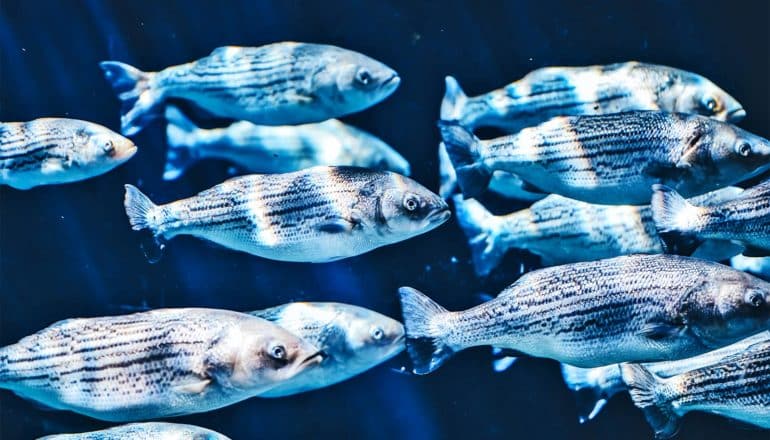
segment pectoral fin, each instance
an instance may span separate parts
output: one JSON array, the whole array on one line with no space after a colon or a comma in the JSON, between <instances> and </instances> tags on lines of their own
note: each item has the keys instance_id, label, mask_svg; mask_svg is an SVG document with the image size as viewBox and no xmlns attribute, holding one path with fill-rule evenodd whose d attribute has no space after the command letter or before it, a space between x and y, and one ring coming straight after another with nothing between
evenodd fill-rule
<instances>
[{"instance_id":1,"label":"pectoral fin","mask_svg":"<svg viewBox=\"0 0 770 440\"><path fill-rule=\"evenodd\" d=\"M358 224L355 220L346 218L338 217L332 217L334 218L329 218L317 226L319 231L332 234L347 233L351 232Z\"/></svg>"},{"instance_id":2,"label":"pectoral fin","mask_svg":"<svg viewBox=\"0 0 770 440\"><path fill-rule=\"evenodd\" d=\"M640 334L645 337L654 340L659 340L673 336L680 332L681 327L670 323L650 321L643 326L640 330Z\"/></svg>"},{"instance_id":3,"label":"pectoral fin","mask_svg":"<svg viewBox=\"0 0 770 440\"><path fill-rule=\"evenodd\" d=\"M203 392L211 383L211 379L202 379L197 381L187 382L173 387L174 391L181 394L199 394Z\"/></svg>"},{"instance_id":4,"label":"pectoral fin","mask_svg":"<svg viewBox=\"0 0 770 440\"><path fill-rule=\"evenodd\" d=\"M301 104L310 104L314 102L314 98L312 96L299 94L300 93L291 93L287 98L289 101L294 102Z\"/></svg>"},{"instance_id":5,"label":"pectoral fin","mask_svg":"<svg viewBox=\"0 0 770 440\"><path fill-rule=\"evenodd\" d=\"M60 159L46 159L41 166L41 171L45 174L51 174L63 171L64 165Z\"/></svg>"}]
</instances>

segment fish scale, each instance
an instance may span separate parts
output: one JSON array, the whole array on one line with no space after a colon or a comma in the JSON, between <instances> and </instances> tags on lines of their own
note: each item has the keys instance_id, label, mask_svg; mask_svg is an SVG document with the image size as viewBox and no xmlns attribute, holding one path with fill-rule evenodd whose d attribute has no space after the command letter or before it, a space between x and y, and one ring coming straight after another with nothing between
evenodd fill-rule
<instances>
[{"instance_id":1,"label":"fish scale","mask_svg":"<svg viewBox=\"0 0 770 440\"><path fill-rule=\"evenodd\" d=\"M72 434L56 434L43 437L37 440L230 440L226 436L210 430L191 425L160 422L149 422L147 423L137 423L119 426L97 431Z\"/></svg>"}]
</instances>

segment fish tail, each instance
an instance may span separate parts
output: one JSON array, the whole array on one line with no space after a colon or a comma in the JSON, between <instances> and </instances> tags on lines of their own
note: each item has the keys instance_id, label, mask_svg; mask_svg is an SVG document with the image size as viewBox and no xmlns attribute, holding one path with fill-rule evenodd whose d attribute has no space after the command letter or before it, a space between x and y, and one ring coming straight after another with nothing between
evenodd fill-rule
<instances>
[{"instance_id":1,"label":"fish tail","mask_svg":"<svg viewBox=\"0 0 770 440\"><path fill-rule=\"evenodd\" d=\"M604 407L609 399L621 390L616 388L624 387L620 375L620 371L618 366L614 366L618 372L617 378L619 383L619 387L605 388L597 383L592 375L596 374L596 370L607 368L608 367L590 368L582 368L562 363L561 368L563 380L570 390L574 392L577 406L579 422L582 424L594 419Z\"/></svg>"},{"instance_id":2,"label":"fish tail","mask_svg":"<svg viewBox=\"0 0 770 440\"><path fill-rule=\"evenodd\" d=\"M165 117L167 121L167 153L163 176L163 180L174 180L181 176L189 166L195 162L192 145L195 145L195 135L199 128L186 116L177 107L168 105L165 112Z\"/></svg>"},{"instance_id":3,"label":"fish tail","mask_svg":"<svg viewBox=\"0 0 770 440\"><path fill-rule=\"evenodd\" d=\"M486 276L499 264L505 254L505 249L499 242L499 236L497 229L499 219L485 208L482 204L475 200L465 200L458 195L453 198L458 221L468 240L475 272L480 276Z\"/></svg>"},{"instance_id":4,"label":"fish tail","mask_svg":"<svg viewBox=\"0 0 770 440\"><path fill-rule=\"evenodd\" d=\"M629 389L630 395L636 406L643 410L647 420L655 432L656 438L661 439L669 438L675 435L679 428L679 417L675 414L671 405L660 393L661 383L663 381L643 366L638 364L622 364L621 369L623 379Z\"/></svg>"},{"instance_id":5,"label":"fish tail","mask_svg":"<svg viewBox=\"0 0 770 440\"><path fill-rule=\"evenodd\" d=\"M456 190L457 188L457 178L455 170L447 153L445 144L442 141L439 145L438 156L440 183L439 195L444 199L449 199Z\"/></svg>"},{"instance_id":6,"label":"fish tail","mask_svg":"<svg viewBox=\"0 0 770 440\"><path fill-rule=\"evenodd\" d=\"M463 121L465 114L465 108L468 101L468 97L464 92L459 83L453 76L445 76L445 85L446 89L444 97L441 104L440 114L441 120L452 121Z\"/></svg>"},{"instance_id":7,"label":"fish tail","mask_svg":"<svg viewBox=\"0 0 770 440\"><path fill-rule=\"evenodd\" d=\"M455 351L444 340L446 333L441 316L451 313L422 293L410 287L403 287L399 290L407 337L407 350L414 366L414 374L427 374L433 371L443 364Z\"/></svg>"},{"instance_id":8,"label":"fish tail","mask_svg":"<svg viewBox=\"0 0 770 440\"><path fill-rule=\"evenodd\" d=\"M483 164L481 160L481 141L468 130L456 122L440 121L439 126L450 160L456 171L458 182L465 196L469 198L475 197L485 191L491 179L492 174Z\"/></svg>"},{"instance_id":9,"label":"fish tail","mask_svg":"<svg viewBox=\"0 0 770 440\"><path fill-rule=\"evenodd\" d=\"M137 134L151 120L160 116L159 105L162 101L162 93L151 85L151 80L155 74L154 72L143 72L130 65L114 61L102 61L100 65L105 77L121 101L121 132L128 137Z\"/></svg>"},{"instance_id":10,"label":"fish tail","mask_svg":"<svg viewBox=\"0 0 770 440\"><path fill-rule=\"evenodd\" d=\"M150 236L148 240L143 240L141 246L144 254L150 263L155 263L159 261L162 256L165 245L160 229L165 220L166 215L161 207L155 204L144 194L139 189L132 185L126 183L125 187L126 191L124 201L124 206L131 225L133 230L138 231L148 231Z\"/></svg>"},{"instance_id":11,"label":"fish tail","mask_svg":"<svg viewBox=\"0 0 770 440\"><path fill-rule=\"evenodd\" d=\"M664 185L656 184L653 187L653 194L651 204L654 222L659 232L664 233L674 232L681 233L691 232L698 220L700 208L691 204L683 197L673 189Z\"/></svg>"}]
</instances>

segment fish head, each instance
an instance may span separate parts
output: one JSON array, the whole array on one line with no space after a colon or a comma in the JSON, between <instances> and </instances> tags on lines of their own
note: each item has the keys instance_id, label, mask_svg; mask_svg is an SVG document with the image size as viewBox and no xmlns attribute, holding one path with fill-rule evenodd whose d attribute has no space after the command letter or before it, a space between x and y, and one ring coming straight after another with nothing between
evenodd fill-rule
<instances>
[{"instance_id":1,"label":"fish head","mask_svg":"<svg viewBox=\"0 0 770 440\"><path fill-rule=\"evenodd\" d=\"M357 52L337 48L323 52L319 70L313 75L312 88L316 97L320 100L322 105L334 109L337 114L347 114L360 111L380 102L392 94L400 84L400 78L394 70L382 63Z\"/></svg>"},{"instance_id":2,"label":"fish head","mask_svg":"<svg viewBox=\"0 0 770 440\"><path fill-rule=\"evenodd\" d=\"M346 347L348 352L352 354L347 362L347 367L354 374L370 368L400 353L405 347L405 330L401 323L391 318L381 314L364 308L348 305L341 305L345 307L340 310L336 323L344 329Z\"/></svg>"},{"instance_id":3,"label":"fish head","mask_svg":"<svg viewBox=\"0 0 770 440\"><path fill-rule=\"evenodd\" d=\"M713 285L702 293L708 297L696 301L700 310L693 314L687 320L697 335L707 346L720 347L760 332L770 329L770 283L764 281L745 273L731 270L728 274L714 277Z\"/></svg>"},{"instance_id":4,"label":"fish head","mask_svg":"<svg viewBox=\"0 0 770 440\"><path fill-rule=\"evenodd\" d=\"M390 242L403 240L429 231L439 226L448 220L451 215L448 205L442 198L410 178L393 173L383 173L383 178L377 186L374 197L368 197L362 201L368 218L375 229Z\"/></svg>"},{"instance_id":5,"label":"fish head","mask_svg":"<svg viewBox=\"0 0 770 440\"><path fill-rule=\"evenodd\" d=\"M732 183L753 177L770 168L770 141L730 124L712 121L709 125L712 127L700 142L708 146L708 161L715 166L715 172L723 177L715 179L715 181Z\"/></svg>"},{"instance_id":6,"label":"fish head","mask_svg":"<svg viewBox=\"0 0 770 440\"><path fill-rule=\"evenodd\" d=\"M230 333L228 343L232 353L232 367L227 381L231 387L256 393L264 391L294 377L309 368L323 361L324 353L311 343L289 332L278 325L260 318L252 317L241 324L237 331Z\"/></svg>"},{"instance_id":7,"label":"fish head","mask_svg":"<svg viewBox=\"0 0 770 440\"><path fill-rule=\"evenodd\" d=\"M71 156L72 163L89 175L100 174L110 170L130 159L136 153L137 148L131 140L100 125L91 123L83 123L72 132L72 143Z\"/></svg>"},{"instance_id":8,"label":"fish head","mask_svg":"<svg viewBox=\"0 0 770 440\"><path fill-rule=\"evenodd\" d=\"M679 75L674 76L675 85L664 89L660 93L661 101L674 103L669 111L691 114L698 114L722 121L735 122L739 121L745 117L746 113L742 106L736 99L707 79L697 74L682 71Z\"/></svg>"}]
</instances>

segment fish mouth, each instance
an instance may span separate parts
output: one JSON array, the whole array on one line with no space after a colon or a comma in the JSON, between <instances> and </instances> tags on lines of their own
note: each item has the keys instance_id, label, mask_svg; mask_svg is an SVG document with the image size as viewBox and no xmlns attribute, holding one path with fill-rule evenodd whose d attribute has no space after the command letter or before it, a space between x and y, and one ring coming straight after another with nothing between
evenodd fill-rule
<instances>
[{"instance_id":1,"label":"fish mouth","mask_svg":"<svg viewBox=\"0 0 770 440\"><path fill-rule=\"evenodd\" d=\"M300 363L300 366L308 366L312 365L319 364L329 356L324 350L320 350L305 359Z\"/></svg>"},{"instance_id":2,"label":"fish mouth","mask_svg":"<svg viewBox=\"0 0 770 440\"><path fill-rule=\"evenodd\" d=\"M447 221L451 217L451 212L449 208L443 208L435 211L430 214L426 219L430 225L436 225L441 224Z\"/></svg>"},{"instance_id":3,"label":"fish mouth","mask_svg":"<svg viewBox=\"0 0 770 440\"><path fill-rule=\"evenodd\" d=\"M400 83L400 77L395 73L381 83L381 88L391 88L395 89Z\"/></svg>"},{"instance_id":4,"label":"fish mouth","mask_svg":"<svg viewBox=\"0 0 770 440\"><path fill-rule=\"evenodd\" d=\"M115 158L118 160L127 160L134 156L134 154L138 151L138 147L136 145L132 145L132 146L126 149L120 154Z\"/></svg>"},{"instance_id":5,"label":"fish mouth","mask_svg":"<svg viewBox=\"0 0 770 440\"><path fill-rule=\"evenodd\" d=\"M728 121L736 122L742 120L747 115L746 111L742 108L736 108L727 113L726 117Z\"/></svg>"}]
</instances>

